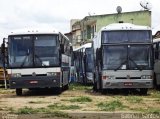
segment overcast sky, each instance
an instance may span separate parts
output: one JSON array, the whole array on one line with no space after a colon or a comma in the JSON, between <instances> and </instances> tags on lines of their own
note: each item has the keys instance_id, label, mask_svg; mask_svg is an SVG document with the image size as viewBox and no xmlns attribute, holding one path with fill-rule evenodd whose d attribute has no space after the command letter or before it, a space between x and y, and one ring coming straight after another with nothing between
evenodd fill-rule
<instances>
[{"instance_id":1,"label":"overcast sky","mask_svg":"<svg viewBox=\"0 0 160 119\"><path fill-rule=\"evenodd\" d=\"M69 32L70 30L70 19L81 19L88 15L88 13L97 15L100 14L107 14L116 13L116 9L117 5L122 7L122 12L125 12L143 10L143 9L139 4L141 0L0 0L0 43L2 42L2 38L7 36L7 34L16 29L20 29L34 27L52 27L57 29L64 33ZM160 0L148 0L152 5L152 28L156 29L160 29Z\"/></svg>"}]
</instances>

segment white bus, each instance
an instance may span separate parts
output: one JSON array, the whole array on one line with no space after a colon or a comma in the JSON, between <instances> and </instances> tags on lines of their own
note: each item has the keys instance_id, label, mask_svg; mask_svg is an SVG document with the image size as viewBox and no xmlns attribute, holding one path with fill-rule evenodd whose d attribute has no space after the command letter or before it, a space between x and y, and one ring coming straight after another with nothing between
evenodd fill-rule
<instances>
[{"instance_id":1,"label":"white bus","mask_svg":"<svg viewBox=\"0 0 160 119\"><path fill-rule=\"evenodd\" d=\"M92 74L93 70L92 72L93 68L93 48L91 47L92 43L87 43L83 45L78 48L77 48L73 50L74 52L74 61L77 77L77 82L79 82L85 84L93 83L93 72Z\"/></svg>"},{"instance_id":2,"label":"white bus","mask_svg":"<svg viewBox=\"0 0 160 119\"><path fill-rule=\"evenodd\" d=\"M147 92L148 88L152 88L153 86L153 64L152 43L152 37L151 28L144 26L135 25L128 23L114 23L102 28L94 39L93 42L94 53L95 63L95 72L94 89L103 91L106 89L118 89L125 88L126 90L131 89L139 89L141 94L147 94Z\"/></svg>"},{"instance_id":3,"label":"white bus","mask_svg":"<svg viewBox=\"0 0 160 119\"><path fill-rule=\"evenodd\" d=\"M153 43L154 53L154 67L155 81L155 87L158 89L160 89L160 38L156 38L158 39L153 39Z\"/></svg>"},{"instance_id":4,"label":"white bus","mask_svg":"<svg viewBox=\"0 0 160 119\"><path fill-rule=\"evenodd\" d=\"M29 89L46 88L50 88L59 89L59 91L63 88L68 88L68 82L70 74L69 75L71 60L70 53L71 55L71 49L69 40L66 36L54 29L35 29L33 30L18 30L8 35L8 68L11 75L10 80L10 88L12 89L16 89L16 94L18 95L22 95L22 89L25 88Z\"/></svg>"}]
</instances>

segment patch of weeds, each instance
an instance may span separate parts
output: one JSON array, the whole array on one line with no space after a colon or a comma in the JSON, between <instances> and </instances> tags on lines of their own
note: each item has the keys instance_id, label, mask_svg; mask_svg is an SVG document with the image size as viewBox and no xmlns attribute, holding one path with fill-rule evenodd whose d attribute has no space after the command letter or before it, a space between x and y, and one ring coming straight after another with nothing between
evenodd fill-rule
<instances>
[{"instance_id":1,"label":"patch of weeds","mask_svg":"<svg viewBox=\"0 0 160 119\"><path fill-rule=\"evenodd\" d=\"M122 102L121 102L118 100L113 100L115 101L105 102L101 102L97 104L98 108L100 108L101 111L115 111L117 109L122 109L126 107L126 106L123 105Z\"/></svg>"},{"instance_id":2,"label":"patch of weeds","mask_svg":"<svg viewBox=\"0 0 160 119\"><path fill-rule=\"evenodd\" d=\"M52 105L48 105L48 108L55 110L67 110L80 109L81 107L77 105L61 105L56 103Z\"/></svg>"},{"instance_id":3,"label":"patch of weeds","mask_svg":"<svg viewBox=\"0 0 160 119\"><path fill-rule=\"evenodd\" d=\"M30 101L27 103L34 104L41 104L46 103L48 102L40 101Z\"/></svg>"},{"instance_id":4,"label":"patch of weeds","mask_svg":"<svg viewBox=\"0 0 160 119\"><path fill-rule=\"evenodd\" d=\"M69 113L67 113L60 111L55 111L53 112L52 113L52 114L45 115L40 118L52 118L56 117L65 118L73 118L67 114Z\"/></svg>"},{"instance_id":5,"label":"patch of weeds","mask_svg":"<svg viewBox=\"0 0 160 119\"><path fill-rule=\"evenodd\" d=\"M42 108L44 107L40 108L37 108L35 109L37 113L42 113L49 114L53 112L53 111L47 108Z\"/></svg>"},{"instance_id":6,"label":"patch of weeds","mask_svg":"<svg viewBox=\"0 0 160 119\"><path fill-rule=\"evenodd\" d=\"M150 108L146 110L147 113L156 114L160 114L160 109L158 108Z\"/></svg>"},{"instance_id":7,"label":"patch of weeds","mask_svg":"<svg viewBox=\"0 0 160 119\"><path fill-rule=\"evenodd\" d=\"M128 96L125 98L128 102L133 103L141 103L143 100L143 98L135 96Z\"/></svg>"},{"instance_id":8,"label":"patch of weeds","mask_svg":"<svg viewBox=\"0 0 160 119\"><path fill-rule=\"evenodd\" d=\"M14 107L11 107L7 109L10 113L14 113L16 111L12 108Z\"/></svg>"},{"instance_id":9,"label":"patch of weeds","mask_svg":"<svg viewBox=\"0 0 160 119\"><path fill-rule=\"evenodd\" d=\"M160 98L160 91L155 90L151 90L150 95L151 93L150 97L155 98Z\"/></svg>"},{"instance_id":10,"label":"patch of weeds","mask_svg":"<svg viewBox=\"0 0 160 119\"><path fill-rule=\"evenodd\" d=\"M86 86L76 83L72 83L71 85L70 83L69 90L91 90L92 88L92 86Z\"/></svg>"},{"instance_id":11,"label":"patch of weeds","mask_svg":"<svg viewBox=\"0 0 160 119\"><path fill-rule=\"evenodd\" d=\"M18 109L16 113L19 114L33 114L37 113L37 110L30 107L25 107Z\"/></svg>"},{"instance_id":12,"label":"patch of weeds","mask_svg":"<svg viewBox=\"0 0 160 119\"><path fill-rule=\"evenodd\" d=\"M4 89L0 89L0 94L8 94L13 93L13 90L7 89L8 90Z\"/></svg>"},{"instance_id":13,"label":"patch of weeds","mask_svg":"<svg viewBox=\"0 0 160 119\"><path fill-rule=\"evenodd\" d=\"M68 100L71 102L92 102L92 99L90 97L84 96L80 96L82 97L78 97Z\"/></svg>"},{"instance_id":14,"label":"patch of weeds","mask_svg":"<svg viewBox=\"0 0 160 119\"><path fill-rule=\"evenodd\" d=\"M61 101L70 101L67 99L61 99Z\"/></svg>"}]
</instances>

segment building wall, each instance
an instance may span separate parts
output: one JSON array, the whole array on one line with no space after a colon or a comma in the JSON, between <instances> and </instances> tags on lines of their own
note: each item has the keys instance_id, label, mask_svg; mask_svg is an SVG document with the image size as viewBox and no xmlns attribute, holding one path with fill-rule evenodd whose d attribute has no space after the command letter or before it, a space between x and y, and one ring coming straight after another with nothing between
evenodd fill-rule
<instances>
[{"instance_id":1,"label":"building wall","mask_svg":"<svg viewBox=\"0 0 160 119\"><path fill-rule=\"evenodd\" d=\"M85 43L90 42L96 33L103 27L108 25L112 23L118 23L119 21L123 21L125 23L132 23L138 25L143 25L152 27L151 26L151 11L144 10L142 11L127 12L118 14L119 13L109 14L97 15L91 16L87 16L83 18L83 19L76 23L75 21L75 24L72 24L72 30L71 30L73 34L73 41L75 41L74 45L78 45L78 46ZM79 42L77 42L77 37L78 39L80 38L81 43ZM73 21L71 22L73 23Z\"/></svg>"},{"instance_id":2,"label":"building wall","mask_svg":"<svg viewBox=\"0 0 160 119\"><path fill-rule=\"evenodd\" d=\"M123 13L117 14L103 15L97 16L97 29L95 30L99 31L102 27L112 23L119 23L117 22L122 21L126 23L132 23L138 25L144 25L152 27L151 26L151 12L149 11L135 11L137 12L133 12Z\"/></svg>"}]
</instances>

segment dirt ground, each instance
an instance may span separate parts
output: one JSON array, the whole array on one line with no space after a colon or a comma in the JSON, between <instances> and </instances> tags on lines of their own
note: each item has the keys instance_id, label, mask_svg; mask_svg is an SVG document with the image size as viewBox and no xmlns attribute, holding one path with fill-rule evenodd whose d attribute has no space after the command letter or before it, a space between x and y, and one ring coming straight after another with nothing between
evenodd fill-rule
<instances>
[{"instance_id":1,"label":"dirt ground","mask_svg":"<svg viewBox=\"0 0 160 119\"><path fill-rule=\"evenodd\" d=\"M115 91L104 94L93 92L92 87L88 86L72 85L70 89L62 92L61 94L57 94L53 93L55 89L49 90L37 90L35 91L23 90L23 96L16 96L15 91L10 89L6 90L2 88L0 90L0 119L5 117L9 117L9 119L26 119L31 118L35 119L42 118L49 119L54 117L58 119L61 118L71 118L75 119L88 118L96 119L111 118L115 119L120 118L127 118L136 116L132 114L137 113L154 114L158 119L160 116L160 91L153 90L149 90L148 95L146 96L142 96L137 93L133 93L127 94ZM136 114L137 118L142 118L142 115L137 115ZM52 110L59 112L53 112L55 115L52 114ZM126 115L130 113L132 115Z\"/></svg>"}]
</instances>

